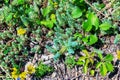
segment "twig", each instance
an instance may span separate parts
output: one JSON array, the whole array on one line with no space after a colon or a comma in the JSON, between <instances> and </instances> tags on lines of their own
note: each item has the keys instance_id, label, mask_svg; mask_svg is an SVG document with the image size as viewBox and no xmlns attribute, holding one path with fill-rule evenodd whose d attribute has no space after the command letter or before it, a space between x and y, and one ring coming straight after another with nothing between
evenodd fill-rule
<instances>
[{"instance_id":1,"label":"twig","mask_svg":"<svg viewBox=\"0 0 120 80\"><path fill-rule=\"evenodd\" d=\"M75 65L76 74L75 72L75 77L79 76L78 75L78 72L76 71L78 71L76 66ZM78 78L75 79L78 80Z\"/></svg>"},{"instance_id":2,"label":"twig","mask_svg":"<svg viewBox=\"0 0 120 80\"><path fill-rule=\"evenodd\" d=\"M83 76L80 74L76 76L71 79L71 80L75 80L77 78Z\"/></svg>"},{"instance_id":3,"label":"twig","mask_svg":"<svg viewBox=\"0 0 120 80\"><path fill-rule=\"evenodd\" d=\"M120 9L120 5L119 7L115 9L111 12L112 14L118 10Z\"/></svg>"},{"instance_id":4,"label":"twig","mask_svg":"<svg viewBox=\"0 0 120 80\"><path fill-rule=\"evenodd\" d=\"M0 64L0 68L12 79L12 78L8 72L6 72L6 71Z\"/></svg>"},{"instance_id":5,"label":"twig","mask_svg":"<svg viewBox=\"0 0 120 80\"><path fill-rule=\"evenodd\" d=\"M106 5L102 10L97 13L98 16L102 13L107 9L111 7L112 3L110 3ZM108 13L108 15L104 15L106 19L109 15Z\"/></svg>"},{"instance_id":6,"label":"twig","mask_svg":"<svg viewBox=\"0 0 120 80\"><path fill-rule=\"evenodd\" d=\"M2 76L1 74L0 78L4 78L6 76Z\"/></svg>"},{"instance_id":7,"label":"twig","mask_svg":"<svg viewBox=\"0 0 120 80\"><path fill-rule=\"evenodd\" d=\"M104 12L107 8L108 10L116 0L113 0L103 8L100 12ZM107 17L111 14L108 14L104 16L106 17L104 18L109 18ZM114 13L111 12L112 15ZM99 14L99 13L98 12L98 14Z\"/></svg>"},{"instance_id":8,"label":"twig","mask_svg":"<svg viewBox=\"0 0 120 80\"><path fill-rule=\"evenodd\" d=\"M85 0L85 1L92 9L98 13L103 15L104 17L105 15L103 13L98 10L87 1L89 0Z\"/></svg>"}]
</instances>

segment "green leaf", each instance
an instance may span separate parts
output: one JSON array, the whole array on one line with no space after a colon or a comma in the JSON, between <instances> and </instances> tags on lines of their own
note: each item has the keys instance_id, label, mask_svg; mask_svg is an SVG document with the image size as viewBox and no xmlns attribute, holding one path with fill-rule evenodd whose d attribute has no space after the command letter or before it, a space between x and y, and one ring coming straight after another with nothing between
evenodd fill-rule
<instances>
[{"instance_id":1,"label":"green leaf","mask_svg":"<svg viewBox=\"0 0 120 80\"><path fill-rule=\"evenodd\" d=\"M82 16L82 11L79 9L81 8L75 7L72 12L72 17L75 18L80 18L78 17Z\"/></svg>"},{"instance_id":2,"label":"green leaf","mask_svg":"<svg viewBox=\"0 0 120 80\"><path fill-rule=\"evenodd\" d=\"M79 44L78 43L77 41L73 41L72 43L71 41L71 47L75 47Z\"/></svg>"},{"instance_id":3,"label":"green leaf","mask_svg":"<svg viewBox=\"0 0 120 80\"><path fill-rule=\"evenodd\" d=\"M83 38L82 37L82 41L85 43L87 43L88 42L88 38L90 37L86 36Z\"/></svg>"},{"instance_id":4,"label":"green leaf","mask_svg":"<svg viewBox=\"0 0 120 80\"><path fill-rule=\"evenodd\" d=\"M97 31L98 28L99 26L99 20L97 16L98 15L92 14L94 13L89 13L88 16L88 22L92 24L91 25L95 26Z\"/></svg>"},{"instance_id":5,"label":"green leaf","mask_svg":"<svg viewBox=\"0 0 120 80\"><path fill-rule=\"evenodd\" d=\"M68 53L70 54L74 54L74 50L72 48L68 48L70 49L67 49Z\"/></svg>"},{"instance_id":6,"label":"green leaf","mask_svg":"<svg viewBox=\"0 0 120 80\"><path fill-rule=\"evenodd\" d=\"M103 51L95 48L94 49L93 51L96 53L103 53Z\"/></svg>"},{"instance_id":7,"label":"green leaf","mask_svg":"<svg viewBox=\"0 0 120 80\"><path fill-rule=\"evenodd\" d=\"M77 65L84 65L84 62L83 61L79 61L78 60Z\"/></svg>"},{"instance_id":8,"label":"green leaf","mask_svg":"<svg viewBox=\"0 0 120 80\"><path fill-rule=\"evenodd\" d=\"M25 0L13 0L12 3L12 5L21 5L25 3Z\"/></svg>"},{"instance_id":9,"label":"green leaf","mask_svg":"<svg viewBox=\"0 0 120 80\"><path fill-rule=\"evenodd\" d=\"M93 77L95 73L95 70L91 70L90 73Z\"/></svg>"},{"instance_id":10,"label":"green leaf","mask_svg":"<svg viewBox=\"0 0 120 80\"><path fill-rule=\"evenodd\" d=\"M47 5L47 7L42 9L42 15L45 17L49 14L51 10L49 5L48 7Z\"/></svg>"},{"instance_id":11,"label":"green leaf","mask_svg":"<svg viewBox=\"0 0 120 80\"><path fill-rule=\"evenodd\" d=\"M106 61L112 61L113 59L113 55L109 54L107 54L104 59Z\"/></svg>"},{"instance_id":12,"label":"green leaf","mask_svg":"<svg viewBox=\"0 0 120 80\"><path fill-rule=\"evenodd\" d=\"M89 61L93 64L94 63L94 59L93 58L89 58Z\"/></svg>"},{"instance_id":13,"label":"green leaf","mask_svg":"<svg viewBox=\"0 0 120 80\"><path fill-rule=\"evenodd\" d=\"M61 26L65 25L65 21L62 17L61 14L57 11L56 10L56 15L57 21L59 26Z\"/></svg>"},{"instance_id":14,"label":"green leaf","mask_svg":"<svg viewBox=\"0 0 120 80\"><path fill-rule=\"evenodd\" d=\"M90 62L88 57L85 61L85 64L87 67Z\"/></svg>"},{"instance_id":15,"label":"green leaf","mask_svg":"<svg viewBox=\"0 0 120 80\"><path fill-rule=\"evenodd\" d=\"M56 15L55 14L51 14L50 18L53 23L56 23Z\"/></svg>"},{"instance_id":16,"label":"green leaf","mask_svg":"<svg viewBox=\"0 0 120 80\"><path fill-rule=\"evenodd\" d=\"M101 30L109 30L111 26L110 23L104 22L106 23L103 23L99 26Z\"/></svg>"},{"instance_id":17,"label":"green leaf","mask_svg":"<svg viewBox=\"0 0 120 80\"><path fill-rule=\"evenodd\" d=\"M91 35L89 36L89 40L88 44L91 45L95 44L98 40L97 36L95 35Z\"/></svg>"},{"instance_id":18,"label":"green leaf","mask_svg":"<svg viewBox=\"0 0 120 80\"><path fill-rule=\"evenodd\" d=\"M9 53L7 52L10 52L11 48L9 46L8 48L3 51L3 52L5 55Z\"/></svg>"},{"instance_id":19,"label":"green leaf","mask_svg":"<svg viewBox=\"0 0 120 80\"><path fill-rule=\"evenodd\" d=\"M112 72L114 70L113 66L111 62L107 62L105 63L108 71Z\"/></svg>"},{"instance_id":20,"label":"green leaf","mask_svg":"<svg viewBox=\"0 0 120 80\"><path fill-rule=\"evenodd\" d=\"M79 57L78 61L82 61L86 59L86 57L82 56L84 57Z\"/></svg>"},{"instance_id":21,"label":"green leaf","mask_svg":"<svg viewBox=\"0 0 120 80\"><path fill-rule=\"evenodd\" d=\"M34 11L38 13L39 11L39 9L37 5L37 2L33 2Z\"/></svg>"},{"instance_id":22,"label":"green leaf","mask_svg":"<svg viewBox=\"0 0 120 80\"><path fill-rule=\"evenodd\" d=\"M53 29L53 22L50 20L43 20L45 21L41 21L41 25L42 24L51 29L52 27Z\"/></svg>"},{"instance_id":23,"label":"green leaf","mask_svg":"<svg viewBox=\"0 0 120 80\"><path fill-rule=\"evenodd\" d=\"M8 3L10 1L8 0L4 0L5 3Z\"/></svg>"},{"instance_id":24,"label":"green leaf","mask_svg":"<svg viewBox=\"0 0 120 80\"><path fill-rule=\"evenodd\" d=\"M102 62L98 62L96 65L97 70L100 66L101 66Z\"/></svg>"},{"instance_id":25,"label":"green leaf","mask_svg":"<svg viewBox=\"0 0 120 80\"><path fill-rule=\"evenodd\" d=\"M82 50L82 51L85 55L86 56L88 57L89 56L89 52L86 50Z\"/></svg>"},{"instance_id":26,"label":"green leaf","mask_svg":"<svg viewBox=\"0 0 120 80\"><path fill-rule=\"evenodd\" d=\"M82 34L78 33L75 33L74 36L75 38L80 37L78 38L82 38Z\"/></svg>"},{"instance_id":27,"label":"green leaf","mask_svg":"<svg viewBox=\"0 0 120 80\"><path fill-rule=\"evenodd\" d=\"M61 54L58 52L54 55L54 58L52 59L57 60L60 56Z\"/></svg>"},{"instance_id":28,"label":"green leaf","mask_svg":"<svg viewBox=\"0 0 120 80\"><path fill-rule=\"evenodd\" d=\"M36 24L40 25L41 23L41 22L38 18L36 21Z\"/></svg>"},{"instance_id":29,"label":"green leaf","mask_svg":"<svg viewBox=\"0 0 120 80\"><path fill-rule=\"evenodd\" d=\"M101 61L103 58L102 53L98 53L98 57L100 58Z\"/></svg>"},{"instance_id":30,"label":"green leaf","mask_svg":"<svg viewBox=\"0 0 120 80\"><path fill-rule=\"evenodd\" d=\"M118 34L115 36L114 43L114 44L118 44L119 41L120 43L120 34Z\"/></svg>"},{"instance_id":31,"label":"green leaf","mask_svg":"<svg viewBox=\"0 0 120 80\"><path fill-rule=\"evenodd\" d=\"M107 69L105 64L103 63L100 68L100 72L102 76L105 76L107 73Z\"/></svg>"},{"instance_id":32,"label":"green leaf","mask_svg":"<svg viewBox=\"0 0 120 80\"><path fill-rule=\"evenodd\" d=\"M25 0L17 0L17 3L20 4L24 4Z\"/></svg>"},{"instance_id":33,"label":"green leaf","mask_svg":"<svg viewBox=\"0 0 120 80\"><path fill-rule=\"evenodd\" d=\"M88 32L91 31L92 27L91 23L87 21L83 22L83 26L82 24L84 31Z\"/></svg>"},{"instance_id":34,"label":"green leaf","mask_svg":"<svg viewBox=\"0 0 120 80\"><path fill-rule=\"evenodd\" d=\"M2 23L2 20L3 22L5 15L4 17L3 9L1 9L0 12L0 23Z\"/></svg>"},{"instance_id":35,"label":"green leaf","mask_svg":"<svg viewBox=\"0 0 120 80\"><path fill-rule=\"evenodd\" d=\"M95 55L95 52L93 52L89 55L92 57L96 56Z\"/></svg>"},{"instance_id":36,"label":"green leaf","mask_svg":"<svg viewBox=\"0 0 120 80\"><path fill-rule=\"evenodd\" d=\"M84 65L83 70L83 71L86 75L88 67L87 65L86 65Z\"/></svg>"},{"instance_id":37,"label":"green leaf","mask_svg":"<svg viewBox=\"0 0 120 80\"><path fill-rule=\"evenodd\" d=\"M13 13L9 13L9 15L7 15L6 20L7 23L9 21L12 20Z\"/></svg>"},{"instance_id":38,"label":"green leaf","mask_svg":"<svg viewBox=\"0 0 120 80\"><path fill-rule=\"evenodd\" d=\"M28 19L27 21L26 17L22 16L20 18L24 25L27 27L29 24Z\"/></svg>"}]
</instances>

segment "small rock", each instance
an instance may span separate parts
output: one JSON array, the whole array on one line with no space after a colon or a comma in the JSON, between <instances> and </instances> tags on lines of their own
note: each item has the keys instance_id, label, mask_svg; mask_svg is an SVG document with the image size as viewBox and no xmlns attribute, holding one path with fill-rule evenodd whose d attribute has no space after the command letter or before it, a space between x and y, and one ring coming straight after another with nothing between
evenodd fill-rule
<instances>
[{"instance_id":1,"label":"small rock","mask_svg":"<svg viewBox=\"0 0 120 80\"><path fill-rule=\"evenodd\" d=\"M51 54L47 56L49 57L47 58L51 59L55 56L52 54Z\"/></svg>"},{"instance_id":2,"label":"small rock","mask_svg":"<svg viewBox=\"0 0 120 80\"><path fill-rule=\"evenodd\" d=\"M41 58L41 60L48 60L48 56L46 55L42 55Z\"/></svg>"},{"instance_id":3,"label":"small rock","mask_svg":"<svg viewBox=\"0 0 120 80\"><path fill-rule=\"evenodd\" d=\"M114 43L114 36L111 36L110 41L112 43Z\"/></svg>"},{"instance_id":4,"label":"small rock","mask_svg":"<svg viewBox=\"0 0 120 80\"><path fill-rule=\"evenodd\" d=\"M44 62L42 63L44 64L50 64L52 62L49 60Z\"/></svg>"},{"instance_id":5,"label":"small rock","mask_svg":"<svg viewBox=\"0 0 120 80\"><path fill-rule=\"evenodd\" d=\"M52 78L56 77L56 72L53 72L52 74Z\"/></svg>"},{"instance_id":6,"label":"small rock","mask_svg":"<svg viewBox=\"0 0 120 80\"><path fill-rule=\"evenodd\" d=\"M32 43L30 43L30 47L33 48L34 46L34 44Z\"/></svg>"},{"instance_id":7,"label":"small rock","mask_svg":"<svg viewBox=\"0 0 120 80\"><path fill-rule=\"evenodd\" d=\"M107 48L107 45L105 45L104 44L103 49Z\"/></svg>"}]
</instances>

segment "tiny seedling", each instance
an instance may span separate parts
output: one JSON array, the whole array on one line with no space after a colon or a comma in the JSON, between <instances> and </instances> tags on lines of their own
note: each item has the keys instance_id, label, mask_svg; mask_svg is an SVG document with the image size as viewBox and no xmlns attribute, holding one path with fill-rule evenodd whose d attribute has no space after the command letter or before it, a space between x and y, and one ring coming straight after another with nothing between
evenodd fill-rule
<instances>
[{"instance_id":1,"label":"tiny seedling","mask_svg":"<svg viewBox=\"0 0 120 80\"><path fill-rule=\"evenodd\" d=\"M100 69L100 73L103 77L104 76L108 73L106 72L112 72L114 69L113 64L111 63L113 60L113 56L111 54L107 54L104 58L103 55L100 53L98 53L98 58L99 56L100 61L98 61L96 65L96 69Z\"/></svg>"},{"instance_id":2,"label":"tiny seedling","mask_svg":"<svg viewBox=\"0 0 120 80\"><path fill-rule=\"evenodd\" d=\"M93 52L90 53L86 50L81 51L83 52L83 56L80 57L77 62L77 65L82 65L83 67L83 72L86 74L90 63L92 66L94 62L94 59L95 53Z\"/></svg>"}]
</instances>

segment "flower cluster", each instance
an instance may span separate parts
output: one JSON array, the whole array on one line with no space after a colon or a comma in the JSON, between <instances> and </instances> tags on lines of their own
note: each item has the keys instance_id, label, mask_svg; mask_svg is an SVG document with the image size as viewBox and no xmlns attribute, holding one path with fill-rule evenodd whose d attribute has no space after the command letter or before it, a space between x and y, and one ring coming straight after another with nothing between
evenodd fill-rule
<instances>
[{"instance_id":1,"label":"flower cluster","mask_svg":"<svg viewBox=\"0 0 120 80\"><path fill-rule=\"evenodd\" d=\"M20 35L24 35L26 32L27 31L23 28L19 28L17 31L17 34Z\"/></svg>"},{"instance_id":2,"label":"flower cluster","mask_svg":"<svg viewBox=\"0 0 120 80\"><path fill-rule=\"evenodd\" d=\"M35 73L35 65L34 67L33 63L29 62L25 65L25 69L24 72L19 73L19 70L15 68L13 68L13 71L11 73L12 78L16 80L25 80L27 76L27 75Z\"/></svg>"}]
</instances>

